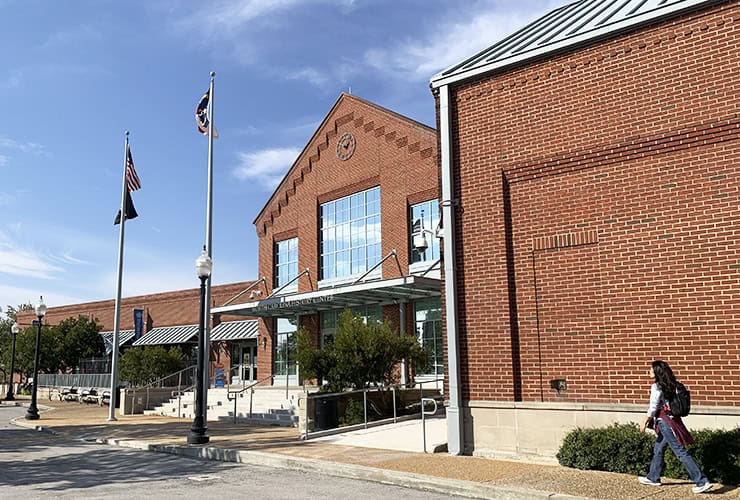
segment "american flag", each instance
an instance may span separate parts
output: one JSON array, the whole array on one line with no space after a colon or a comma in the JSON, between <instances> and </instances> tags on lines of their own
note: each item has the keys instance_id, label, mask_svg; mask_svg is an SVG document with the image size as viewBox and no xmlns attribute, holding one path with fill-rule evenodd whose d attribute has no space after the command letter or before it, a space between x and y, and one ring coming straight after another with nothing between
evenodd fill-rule
<instances>
[{"instance_id":1,"label":"american flag","mask_svg":"<svg viewBox=\"0 0 740 500\"><path fill-rule=\"evenodd\" d=\"M135 169L130 149L129 149L127 153L126 172L126 179L128 191L131 192L141 189L141 183Z\"/></svg>"}]
</instances>

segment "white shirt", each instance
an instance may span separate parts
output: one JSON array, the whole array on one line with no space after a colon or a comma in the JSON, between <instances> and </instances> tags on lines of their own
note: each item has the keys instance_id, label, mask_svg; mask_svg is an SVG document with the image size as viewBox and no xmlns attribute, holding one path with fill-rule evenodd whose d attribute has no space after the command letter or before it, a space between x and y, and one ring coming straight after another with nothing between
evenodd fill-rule
<instances>
[{"instance_id":1,"label":"white shirt","mask_svg":"<svg viewBox=\"0 0 740 500\"><path fill-rule=\"evenodd\" d=\"M657 417L661 408L663 405L663 397L662 392L658 384L654 383L651 387L651 391L649 407L646 415L653 417Z\"/></svg>"}]
</instances>

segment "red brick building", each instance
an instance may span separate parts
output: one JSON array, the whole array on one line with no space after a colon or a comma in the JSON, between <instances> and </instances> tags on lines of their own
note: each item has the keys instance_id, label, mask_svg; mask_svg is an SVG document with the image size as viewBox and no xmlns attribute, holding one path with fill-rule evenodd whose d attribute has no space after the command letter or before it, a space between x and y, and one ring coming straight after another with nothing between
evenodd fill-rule
<instances>
[{"instance_id":1,"label":"red brick building","mask_svg":"<svg viewBox=\"0 0 740 500\"><path fill-rule=\"evenodd\" d=\"M515 453L553 455L565 433L577 426L602 425L616 421L636 421L645 409L651 381L647 374L651 359L666 359L690 389L695 407L686 423L693 428L740 424L740 223L739 132L740 124L740 5L734 1L609 2L584 0L559 8L493 46L432 78L439 123L444 234L446 325L450 349L450 452L482 454Z\"/></svg>"},{"instance_id":2,"label":"red brick building","mask_svg":"<svg viewBox=\"0 0 740 500\"><path fill-rule=\"evenodd\" d=\"M158 345L167 346L178 345L186 347L186 352L196 345L199 307L199 288L122 298L119 343L123 349L131 346ZM211 335L212 345L211 358L211 380L213 380L215 369L223 369L227 377L229 373L236 378L256 379L257 374L249 358L242 369L230 370L243 362L242 351L255 350L258 342L258 326L255 318L220 316L214 319ZM115 305L114 299L56 307L49 307L43 323L54 326L66 318L84 316L94 319L100 325L110 353L113 333ZM224 285L213 285L210 296L214 306L223 305L246 289L258 289L257 282L241 282ZM18 321L21 327L29 327L35 318L33 311L18 313ZM143 324L140 338L135 337L134 310L142 310Z\"/></svg>"},{"instance_id":3,"label":"red brick building","mask_svg":"<svg viewBox=\"0 0 740 500\"><path fill-rule=\"evenodd\" d=\"M259 239L259 273L267 280L269 293L249 302L213 309L217 313L262 317L265 342L260 347L258 372L275 374L274 384L299 385L303 382L293 356L293 335L299 324L307 329L317 345L322 345L332 336L338 314L347 306L370 321L387 319L401 332L417 332L421 342L435 352L434 367L430 373L415 375L433 379L443 375L439 266L439 242L432 230L439 224L436 131L431 128L352 95L342 93L254 221ZM420 233L423 226L429 248L421 254L412 247L412 232Z\"/></svg>"}]
</instances>

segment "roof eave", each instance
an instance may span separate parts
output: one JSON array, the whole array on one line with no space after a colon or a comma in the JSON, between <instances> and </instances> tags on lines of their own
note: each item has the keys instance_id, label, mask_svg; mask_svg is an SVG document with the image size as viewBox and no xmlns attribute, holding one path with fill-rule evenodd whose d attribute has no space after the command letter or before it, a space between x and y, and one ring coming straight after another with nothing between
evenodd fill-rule
<instances>
[{"instance_id":1,"label":"roof eave","mask_svg":"<svg viewBox=\"0 0 740 500\"><path fill-rule=\"evenodd\" d=\"M466 81L506 69L507 70L530 63L551 55L577 49L604 39L619 36L625 33L638 30L657 21L665 21L685 14L692 11L727 2L729 0L686 0L688 1L659 11L652 11L591 31L511 57L482 66L447 76L444 74L450 70L448 68L434 75L430 81L430 87L434 89L447 85L460 84Z\"/></svg>"}]
</instances>

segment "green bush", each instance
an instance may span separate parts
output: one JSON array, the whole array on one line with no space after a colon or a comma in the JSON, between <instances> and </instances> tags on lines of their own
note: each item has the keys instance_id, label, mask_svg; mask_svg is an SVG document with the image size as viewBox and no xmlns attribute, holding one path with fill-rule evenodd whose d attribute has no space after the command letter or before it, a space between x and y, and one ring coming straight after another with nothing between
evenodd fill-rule
<instances>
[{"instance_id":1,"label":"green bush","mask_svg":"<svg viewBox=\"0 0 740 500\"><path fill-rule=\"evenodd\" d=\"M362 423L364 422L364 406L362 402L355 400L350 400L347 404L345 410L344 416L340 420L341 425L352 425Z\"/></svg>"},{"instance_id":2,"label":"green bush","mask_svg":"<svg viewBox=\"0 0 740 500\"><path fill-rule=\"evenodd\" d=\"M577 429L569 433L565 438L557 456L559 463L564 466L587 470L597 470L636 474L644 474L645 464L649 464L652 456L653 439L647 434L640 432L637 424L614 424L605 428Z\"/></svg>"},{"instance_id":3,"label":"green bush","mask_svg":"<svg viewBox=\"0 0 740 500\"><path fill-rule=\"evenodd\" d=\"M614 424L607 427L586 429L578 428L568 434L565 438L557 455L559 463L564 466L586 470L598 470L641 475L645 474L650 464L655 437L649 433L641 433L637 424ZM727 484L740 484L740 427L730 431L716 430L691 431L696 442L687 448L689 452L711 480ZM663 476L673 478L688 478L683 466L672 452L666 451L666 466Z\"/></svg>"},{"instance_id":4,"label":"green bush","mask_svg":"<svg viewBox=\"0 0 740 500\"><path fill-rule=\"evenodd\" d=\"M725 484L740 484L740 427L729 431L705 429L691 432L695 442L686 449L710 479ZM688 479L688 476L682 464L673 453L666 452L665 476Z\"/></svg>"}]
</instances>

